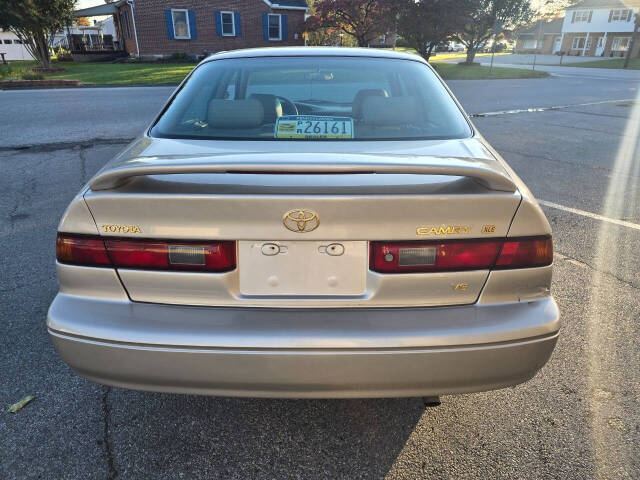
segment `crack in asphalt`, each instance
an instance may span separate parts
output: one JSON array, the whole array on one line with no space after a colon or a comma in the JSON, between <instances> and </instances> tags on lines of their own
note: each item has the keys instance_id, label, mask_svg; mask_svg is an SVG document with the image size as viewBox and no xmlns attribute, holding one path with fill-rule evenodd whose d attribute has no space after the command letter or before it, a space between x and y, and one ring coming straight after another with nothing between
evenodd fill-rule
<instances>
[{"instance_id":1,"label":"crack in asphalt","mask_svg":"<svg viewBox=\"0 0 640 480\"><path fill-rule=\"evenodd\" d=\"M77 148L89 148L97 146L126 144L134 140L136 137L129 137L125 138L115 138L113 139L97 138L89 140L66 142L45 143L26 145L4 146L0 146L0 152L12 152L10 153L27 151L30 153L47 152L59 150L63 150Z\"/></svg>"},{"instance_id":2,"label":"crack in asphalt","mask_svg":"<svg viewBox=\"0 0 640 480\"><path fill-rule=\"evenodd\" d=\"M564 159L554 158L544 155L538 155L527 153L523 153L523 151L515 151L504 148L499 148L499 152L503 157L507 154L512 155L517 155L526 158L538 159L540 160L567 165L574 166L585 169L600 170L606 173L609 177L614 176L621 176L625 178L636 178L636 176L632 174L619 171L609 168L597 165L591 165ZM493 145L497 144L498 142L494 140Z\"/></svg>"},{"instance_id":3,"label":"crack in asphalt","mask_svg":"<svg viewBox=\"0 0 640 480\"><path fill-rule=\"evenodd\" d=\"M562 110L575 107L591 106L615 103L616 104L627 104L624 106L631 106L635 103L633 99L621 99L617 100L608 100L576 104L562 105L546 107L531 107L520 109L514 109L470 114L469 116L473 118L496 116L510 114L531 113ZM608 115L602 114L602 116L615 116L613 115ZM578 113L585 113L583 112L575 112Z\"/></svg>"},{"instance_id":4,"label":"crack in asphalt","mask_svg":"<svg viewBox=\"0 0 640 480\"><path fill-rule=\"evenodd\" d=\"M578 267L582 268L586 268L593 271L600 275L603 275L610 278L618 281L636 290L640 290L640 285L637 285L630 281L622 278L613 273L607 271L601 270L588 263L568 255L555 251L553 256L557 256L560 259Z\"/></svg>"},{"instance_id":5,"label":"crack in asphalt","mask_svg":"<svg viewBox=\"0 0 640 480\"><path fill-rule=\"evenodd\" d=\"M111 391L111 387L104 387L104 392L102 398L103 428L103 441L107 463L108 471L108 480L114 480L118 477L119 473L116 468L115 465L110 428L111 407L108 401L108 395Z\"/></svg>"},{"instance_id":6,"label":"crack in asphalt","mask_svg":"<svg viewBox=\"0 0 640 480\"><path fill-rule=\"evenodd\" d=\"M79 150L80 166L80 171L82 183L86 182L87 173L86 164L87 160L85 152L85 151L89 148L84 146L80 146Z\"/></svg>"}]
</instances>

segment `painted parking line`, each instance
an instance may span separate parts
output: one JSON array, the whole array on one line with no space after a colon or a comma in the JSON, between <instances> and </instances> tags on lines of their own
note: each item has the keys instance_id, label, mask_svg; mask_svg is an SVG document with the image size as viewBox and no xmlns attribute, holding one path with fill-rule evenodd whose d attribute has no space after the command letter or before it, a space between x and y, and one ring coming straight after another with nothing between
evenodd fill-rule
<instances>
[{"instance_id":1,"label":"painted parking line","mask_svg":"<svg viewBox=\"0 0 640 480\"><path fill-rule=\"evenodd\" d=\"M635 98L631 99L605 100L604 101L592 102L564 105L545 107L533 107L522 109L518 109L498 111L471 114L470 117L484 117L509 114L540 112L578 107L598 105L605 104L627 102L634 102Z\"/></svg>"},{"instance_id":2,"label":"painted parking line","mask_svg":"<svg viewBox=\"0 0 640 480\"><path fill-rule=\"evenodd\" d=\"M582 210L569 207L543 200L538 200L538 204L560 210L579 215L589 218L613 224L640 231L640 224L637 224L622 220L611 218Z\"/></svg>"}]
</instances>

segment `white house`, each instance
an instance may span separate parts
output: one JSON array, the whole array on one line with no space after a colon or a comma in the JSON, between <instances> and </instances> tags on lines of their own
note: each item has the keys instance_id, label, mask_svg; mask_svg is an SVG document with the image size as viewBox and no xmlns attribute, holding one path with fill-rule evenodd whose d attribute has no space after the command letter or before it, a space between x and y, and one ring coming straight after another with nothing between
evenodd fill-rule
<instances>
[{"instance_id":1,"label":"white house","mask_svg":"<svg viewBox=\"0 0 640 480\"><path fill-rule=\"evenodd\" d=\"M584 0L571 7L566 9L560 41L560 49L570 55L591 56L624 56L629 48L632 33L634 29L634 14L640 12L640 0ZM636 58L640 49L640 42L636 42L632 56Z\"/></svg>"},{"instance_id":2,"label":"white house","mask_svg":"<svg viewBox=\"0 0 640 480\"><path fill-rule=\"evenodd\" d=\"M108 17L103 17L99 20L89 18L91 25L87 26L82 26L74 25L64 29L64 31L58 32L54 37L52 45L55 50L60 46L68 48L68 35L80 36L84 38L84 43L88 46L101 44L101 37L110 36L116 39L116 30L112 16Z\"/></svg>"},{"instance_id":3,"label":"white house","mask_svg":"<svg viewBox=\"0 0 640 480\"><path fill-rule=\"evenodd\" d=\"M0 29L0 53L5 53L5 60L32 60L33 58L22 43L14 33L6 30Z\"/></svg>"}]
</instances>

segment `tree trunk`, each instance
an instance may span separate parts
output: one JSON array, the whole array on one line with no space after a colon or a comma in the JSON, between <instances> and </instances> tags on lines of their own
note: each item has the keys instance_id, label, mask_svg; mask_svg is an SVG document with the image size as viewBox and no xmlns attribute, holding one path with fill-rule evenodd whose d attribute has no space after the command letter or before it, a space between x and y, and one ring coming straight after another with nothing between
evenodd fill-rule
<instances>
[{"instance_id":1,"label":"tree trunk","mask_svg":"<svg viewBox=\"0 0 640 480\"><path fill-rule=\"evenodd\" d=\"M431 42L430 41L429 46L424 57L427 61L429 60L435 46L435 43Z\"/></svg>"},{"instance_id":2,"label":"tree trunk","mask_svg":"<svg viewBox=\"0 0 640 480\"><path fill-rule=\"evenodd\" d=\"M359 47L368 47L369 42L368 41L364 35L360 36L356 36L356 39Z\"/></svg>"},{"instance_id":3,"label":"tree trunk","mask_svg":"<svg viewBox=\"0 0 640 480\"><path fill-rule=\"evenodd\" d=\"M477 46L473 44L467 47L467 51L465 63L469 65L473 63L475 56L477 52Z\"/></svg>"},{"instance_id":4,"label":"tree trunk","mask_svg":"<svg viewBox=\"0 0 640 480\"><path fill-rule=\"evenodd\" d=\"M34 40L36 45L37 55L37 59L40 65L43 69L47 69L51 68L51 61L50 57L49 44L45 35L43 34L38 34Z\"/></svg>"},{"instance_id":5,"label":"tree trunk","mask_svg":"<svg viewBox=\"0 0 640 480\"><path fill-rule=\"evenodd\" d=\"M428 61L429 59L429 54L426 48L426 45L422 42L417 42L413 45L419 55L423 58Z\"/></svg>"},{"instance_id":6,"label":"tree trunk","mask_svg":"<svg viewBox=\"0 0 640 480\"><path fill-rule=\"evenodd\" d=\"M50 57L49 44L47 40L47 37L44 32L40 32L30 37L21 31L21 35L17 35L22 39L25 46L29 52L39 64L41 68L46 69L51 68L51 61Z\"/></svg>"}]
</instances>

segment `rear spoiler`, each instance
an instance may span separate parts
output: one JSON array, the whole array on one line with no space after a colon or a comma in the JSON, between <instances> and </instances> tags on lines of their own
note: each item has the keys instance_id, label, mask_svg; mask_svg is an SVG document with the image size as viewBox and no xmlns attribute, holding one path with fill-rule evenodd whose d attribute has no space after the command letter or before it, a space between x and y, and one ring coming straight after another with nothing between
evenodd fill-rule
<instances>
[{"instance_id":1,"label":"rear spoiler","mask_svg":"<svg viewBox=\"0 0 640 480\"><path fill-rule=\"evenodd\" d=\"M193 157L148 157L136 158L105 167L90 181L90 188L94 191L116 189L135 177L153 175L243 173L282 174L409 174L469 177L489 190L511 192L516 191L516 185L499 163L494 160L467 158L379 155L331 154L321 154L295 153L295 160L282 160L283 154L239 154L219 156Z\"/></svg>"}]
</instances>

